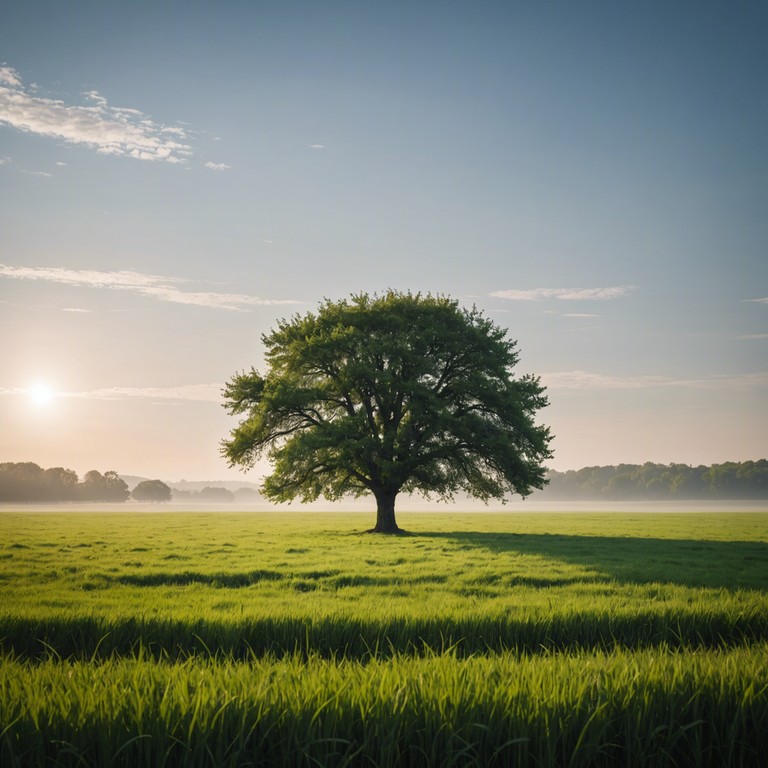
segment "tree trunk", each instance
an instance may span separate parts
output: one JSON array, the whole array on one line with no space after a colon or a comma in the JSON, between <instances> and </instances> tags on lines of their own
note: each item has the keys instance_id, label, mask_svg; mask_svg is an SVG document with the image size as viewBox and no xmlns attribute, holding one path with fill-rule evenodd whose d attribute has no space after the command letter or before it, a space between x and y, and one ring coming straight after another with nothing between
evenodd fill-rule
<instances>
[{"instance_id":1,"label":"tree trunk","mask_svg":"<svg viewBox=\"0 0 768 768\"><path fill-rule=\"evenodd\" d=\"M395 515L395 499L398 491L392 491L378 490L374 492L377 503L377 513L376 526L369 532L378 533L396 534L404 532L397 525Z\"/></svg>"}]
</instances>

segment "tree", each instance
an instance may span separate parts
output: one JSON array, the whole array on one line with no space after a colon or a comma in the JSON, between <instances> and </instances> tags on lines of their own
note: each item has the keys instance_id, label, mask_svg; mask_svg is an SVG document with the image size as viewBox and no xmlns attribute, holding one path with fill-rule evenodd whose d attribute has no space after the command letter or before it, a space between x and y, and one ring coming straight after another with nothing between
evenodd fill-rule
<instances>
[{"instance_id":1,"label":"tree","mask_svg":"<svg viewBox=\"0 0 768 768\"><path fill-rule=\"evenodd\" d=\"M0 501L9 502L27 502L44 500L44 470L34 462L5 462L0 465Z\"/></svg>"},{"instance_id":2,"label":"tree","mask_svg":"<svg viewBox=\"0 0 768 768\"><path fill-rule=\"evenodd\" d=\"M132 498L137 501L162 502L167 502L171 500L172 494L170 487L160 480L147 480L139 482L131 493Z\"/></svg>"},{"instance_id":3,"label":"tree","mask_svg":"<svg viewBox=\"0 0 768 768\"><path fill-rule=\"evenodd\" d=\"M234 493L223 487L214 487L206 486L199 491L198 500L202 502L215 503L230 503L234 501L235 497Z\"/></svg>"},{"instance_id":4,"label":"tree","mask_svg":"<svg viewBox=\"0 0 768 768\"><path fill-rule=\"evenodd\" d=\"M106 471L104 475L106 496L105 500L115 502L124 502L130 497L130 491L126 483L119 476L117 472L113 471Z\"/></svg>"},{"instance_id":5,"label":"tree","mask_svg":"<svg viewBox=\"0 0 768 768\"><path fill-rule=\"evenodd\" d=\"M127 484L113 471L107 471L103 475L95 469L87 472L79 486L79 494L82 500L93 502L125 502L130 494Z\"/></svg>"},{"instance_id":6,"label":"tree","mask_svg":"<svg viewBox=\"0 0 768 768\"><path fill-rule=\"evenodd\" d=\"M46 494L48 499L54 501L71 501L77 499L78 478L77 474L72 470L61 467L53 467L45 470L43 474L46 488Z\"/></svg>"},{"instance_id":7,"label":"tree","mask_svg":"<svg viewBox=\"0 0 768 768\"><path fill-rule=\"evenodd\" d=\"M255 503L261 501L261 495L254 488L242 487L232 492L236 501L246 503Z\"/></svg>"},{"instance_id":8,"label":"tree","mask_svg":"<svg viewBox=\"0 0 768 768\"><path fill-rule=\"evenodd\" d=\"M551 457L549 428L534 424L535 412L548 403L536 376L511 377L518 358L516 342L477 309L466 310L447 297L389 291L382 296L354 295L348 300L322 302L317 312L280 321L276 329L262 336L268 369L264 377L254 369L234 375L222 391L229 414L245 416L221 446L230 465L251 468L263 454L273 462L273 473L264 481L263 494L275 501L329 499L373 493L378 507L374 532L396 533L395 498L401 490L450 500L460 490L485 500L515 493L524 496L547 483L542 461Z\"/></svg>"}]
</instances>

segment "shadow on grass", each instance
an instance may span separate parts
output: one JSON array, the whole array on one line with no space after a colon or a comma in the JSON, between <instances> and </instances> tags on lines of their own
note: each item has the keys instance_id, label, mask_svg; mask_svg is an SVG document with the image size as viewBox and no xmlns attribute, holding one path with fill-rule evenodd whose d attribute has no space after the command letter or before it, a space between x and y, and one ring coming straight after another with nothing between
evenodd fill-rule
<instances>
[{"instance_id":1,"label":"shadow on grass","mask_svg":"<svg viewBox=\"0 0 768 768\"><path fill-rule=\"evenodd\" d=\"M114 579L117 583L133 586L147 587L170 586L187 586L193 584L202 584L217 587L237 588L250 586L263 581L276 581L285 577L281 572L266 570L255 570L246 572L205 574L191 571L132 574L127 574ZM108 579L103 579L108 583L114 580Z\"/></svg>"},{"instance_id":2,"label":"shadow on grass","mask_svg":"<svg viewBox=\"0 0 768 768\"><path fill-rule=\"evenodd\" d=\"M147 587L185 586L197 584L218 588L233 589L247 587L266 581L278 581L294 583L321 582L329 589L340 589L348 587L385 587L403 583L403 578L398 576L386 577L361 574L344 574L337 570L287 571L262 570L227 573L218 572L209 574L188 571L176 572L155 572L139 574L127 574L117 577L101 575L95 586L106 589L114 583L130 586ZM408 580L408 584L442 584L448 580L448 576L440 574L416 575Z\"/></svg>"},{"instance_id":3,"label":"shadow on grass","mask_svg":"<svg viewBox=\"0 0 768 768\"><path fill-rule=\"evenodd\" d=\"M768 542L709 541L628 537L472 532L437 532L417 534L424 538L441 540L457 545L459 549L482 549L494 554L538 555L596 571L604 576L605 580L628 584L671 583L694 587L768 590ZM596 581L588 577L584 581Z\"/></svg>"},{"instance_id":4,"label":"shadow on grass","mask_svg":"<svg viewBox=\"0 0 768 768\"><path fill-rule=\"evenodd\" d=\"M746 609L718 606L716 599L707 610L660 611L647 607L635 611L583 613L575 612L528 615L513 610L490 615L402 616L378 619L362 615L245 617L238 619L150 617L106 617L66 614L34 618L0 616L0 655L21 659L147 657L182 660L191 656L222 657L245 660L267 656L298 656L358 660L406 655L431 655L449 652L464 657L478 654L512 652L523 654L660 647L666 649L725 648L766 641L768 637L768 618L757 604Z\"/></svg>"}]
</instances>

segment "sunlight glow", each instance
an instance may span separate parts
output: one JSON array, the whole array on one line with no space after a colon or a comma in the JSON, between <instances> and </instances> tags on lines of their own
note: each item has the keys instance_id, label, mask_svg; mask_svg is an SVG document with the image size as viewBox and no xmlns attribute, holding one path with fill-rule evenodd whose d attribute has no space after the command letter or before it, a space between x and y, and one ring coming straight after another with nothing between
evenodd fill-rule
<instances>
[{"instance_id":1,"label":"sunlight glow","mask_svg":"<svg viewBox=\"0 0 768 768\"><path fill-rule=\"evenodd\" d=\"M42 383L37 383L29 389L29 394L34 404L40 406L48 405L52 400L54 396L53 390L46 384Z\"/></svg>"}]
</instances>

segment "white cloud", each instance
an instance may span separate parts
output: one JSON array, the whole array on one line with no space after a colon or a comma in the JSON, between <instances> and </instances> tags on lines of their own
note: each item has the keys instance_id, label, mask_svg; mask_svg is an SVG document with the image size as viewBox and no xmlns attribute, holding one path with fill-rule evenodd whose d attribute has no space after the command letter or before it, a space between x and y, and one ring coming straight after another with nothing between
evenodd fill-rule
<instances>
[{"instance_id":1,"label":"white cloud","mask_svg":"<svg viewBox=\"0 0 768 768\"><path fill-rule=\"evenodd\" d=\"M580 370L556 372L541 375L542 382L550 389L635 389L663 385L664 381L662 377L651 376L635 377L620 377L588 372Z\"/></svg>"},{"instance_id":2,"label":"white cloud","mask_svg":"<svg viewBox=\"0 0 768 768\"><path fill-rule=\"evenodd\" d=\"M18 73L12 67L2 66L0 70L0 123L4 123L24 132L60 139L68 143L88 146L100 153L145 160L182 163L193 153L185 131L177 127L168 127L145 117L138 109L110 107L106 99L96 91L85 92L86 105L67 104L63 101L32 95L33 88L26 89Z\"/></svg>"},{"instance_id":3,"label":"white cloud","mask_svg":"<svg viewBox=\"0 0 768 768\"><path fill-rule=\"evenodd\" d=\"M61 311L72 313L89 313L92 311L84 308L68 307L63 307Z\"/></svg>"},{"instance_id":4,"label":"white cloud","mask_svg":"<svg viewBox=\"0 0 768 768\"><path fill-rule=\"evenodd\" d=\"M629 286L615 286L609 287L575 289L561 288L542 288L523 290L516 289L496 291L491 293L492 297L514 300L532 301L550 298L562 300L606 300L618 298L629 294L633 289Z\"/></svg>"},{"instance_id":5,"label":"white cloud","mask_svg":"<svg viewBox=\"0 0 768 768\"><path fill-rule=\"evenodd\" d=\"M25 174L30 175L42 177L51 177L54 175L50 173L42 171L36 171L22 170L21 172Z\"/></svg>"},{"instance_id":6,"label":"white cloud","mask_svg":"<svg viewBox=\"0 0 768 768\"><path fill-rule=\"evenodd\" d=\"M11 158L8 156L0 156L0 166L5 165L11 162Z\"/></svg>"},{"instance_id":7,"label":"white cloud","mask_svg":"<svg viewBox=\"0 0 768 768\"><path fill-rule=\"evenodd\" d=\"M183 292L171 286L160 285L142 288L138 291L143 295L151 296L163 301L174 303L193 305L217 309L239 310L249 306L262 306L287 305L301 303L295 300L275 299L266 299L240 294L208 292Z\"/></svg>"},{"instance_id":8,"label":"white cloud","mask_svg":"<svg viewBox=\"0 0 768 768\"><path fill-rule=\"evenodd\" d=\"M590 313L565 313L561 316L572 318L599 318L601 315Z\"/></svg>"},{"instance_id":9,"label":"white cloud","mask_svg":"<svg viewBox=\"0 0 768 768\"><path fill-rule=\"evenodd\" d=\"M206 402L221 402L221 396L222 384L204 384L184 385L173 387L115 387L77 392L62 392L58 396L66 398L97 400L131 400L140 399Z\"/></svg>"},{"instance_id":10,"label":"white cloud","mask_svg":"<svg viewBox=\"0 0 768 768\"><path fill-rule=\"evenodd\" d=\"M22 84L17 72L12 68L4 64L0 66L0 83L14 87L21 87Z\"/></svg>"},{"instance_id":11,"label":"white cloud","mask_svg":"<svg viewBox=\"0 0 768 768\"><path fill-rule=\"evenodd\" d=\"M746 299L743 301L748 302L759 303L768 304L768 297L764 297L762 298L750 299Z\"/></svg>"},{"instance_id":12,"label":"white cloud","mask_svg":"<svg viewBox=\"0 0 768 768\"><path fill-rule=\"evenodd\" d=\"M94 270L77 270L54 267L17 267L0 264L0 277L14 279L51 282L80 287L118 289L172 303L192 305L216 309L242 310L251 306L297 304L301 302L290 299L266 299L241 294L209 292L189 292L181 290L174 285L187 281L180 278L162 276L126 271L105 272Z\"/></svg>"},{"instance_id":13,"label":"white cloud","mask_svg":"<svg viewBox=\"0 0 768 768\"><path fill-rule=\"evenodd\" d=\"M214 170L227 170L232 169L230 165L223 163L215 163L209 161L205 163L205 167Z\"/></svg>"},{"instance_id":14,"label":"white cloud","mask_svg":"<svg viewBox=\"0 0 768 768\"><path fill-rule=\"evenodd\" d=\"M321 150L325 148L325 145L321 144L312 144L307 146L310 148L313 149Z\"/></svg>"},{"instance_id":15,"label":"white cloud","mask_svg":"<svg viewBox=\"0 0 768 768\"><path fill-rule=\"evenodd\" d=\"M768 386L768 372L734 375L721 375L688 379L677 379L661 376L614 376L578 370L547 373L541 375L542 382L547 388L554 389L588 390L631 390L661 387L703 389L748 389Z\"/></svg>"},{"instance_id":16,"label":"white cloud","mask_svg":"<svg viewBox=\"0 0 768 768\"><path fill-rule=\"evenodd\" d=\"M77 270L55 267L17 267L0 264L0 277L20 279L48 281L80 286L97 287L132 287L153 285L159 281L170 282L184 282L178 278L170 278L128 271L106 272L94 270Z\"/></svg>"},{"instance_id":17,"label":"white cloud","mask_svg":"<svg viewBox=\"0 0 768 768\"><path fill-rule=\"evenodd\" d=\"M113 387L82 391L56 392L55 397L60 398L86 400L130 400L145 399L167 401L221 402L221 394L222 386L219 382L212 384L200 384L182 385L174 387ZM31 395L34 388L0 388L0 396L7 395Z\"/></svg>"},{"instance_id":18,"label":"white cloud","mask_svg":"<svg viewBox=\"0 0 768 768\"><path fill-rule=\"evenodd\" d=\"M746 340L751 340L768 339L768 333L758 333L756 334L749 334L741 335L736 337L737 339Z\"/></svg>"}]
</instances>

